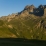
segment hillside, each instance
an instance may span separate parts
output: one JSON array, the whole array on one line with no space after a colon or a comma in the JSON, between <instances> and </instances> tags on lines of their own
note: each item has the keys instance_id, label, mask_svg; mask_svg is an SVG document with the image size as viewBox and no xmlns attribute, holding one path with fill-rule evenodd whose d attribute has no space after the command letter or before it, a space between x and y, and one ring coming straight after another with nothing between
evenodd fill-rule
<instances>
[{"instance_id":1,"label":"hillside","mask_svg":"<svg viewBox=\"0 0 46 46\"><path fill-rule=\"evenodd\" d=\"M20 38L33 39L37 39L46 40L46 5L39 5L37 9L34 5L28 5L20 12L19 12L16 14L13 13L13 14L6 16L0 17L0 38Z\"/></svg>"}]
</instances>

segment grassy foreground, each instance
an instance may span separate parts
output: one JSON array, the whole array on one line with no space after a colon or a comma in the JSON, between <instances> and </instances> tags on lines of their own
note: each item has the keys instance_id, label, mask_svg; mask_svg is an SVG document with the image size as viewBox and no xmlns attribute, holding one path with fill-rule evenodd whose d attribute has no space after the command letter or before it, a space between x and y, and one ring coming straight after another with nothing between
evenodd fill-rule
<instances>
[{"instance_id":1,"label":"grassy foreground","mask_svg":"<svg viewBox=\"0 0 46 46\"><path fill-rule=\"evenodd\" d=\"M34 39L30 40L32 39L27 40L29 39L17 38L0 38L0 46L46 46L46 41L42 40L38 40Z\"/></svg>"}]
</instances>

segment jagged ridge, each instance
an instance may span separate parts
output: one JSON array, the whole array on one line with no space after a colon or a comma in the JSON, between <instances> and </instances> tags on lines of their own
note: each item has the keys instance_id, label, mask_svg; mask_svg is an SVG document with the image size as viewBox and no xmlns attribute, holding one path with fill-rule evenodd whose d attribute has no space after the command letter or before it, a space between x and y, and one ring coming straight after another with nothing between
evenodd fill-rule
<instances>
[{"instance_id":1,"label":"jagged ridge","mask_svg":"<svg viewBox=\"0 0 46 46\"><path fill-rule=\"evenodd\" d=\"M33 39L42 39L46 40L46 5L41 5L37 8L33 5L28 6L28 4L24 9L24 10L16 14L13 14L3 17L0 18L0 38L4 38L8 37L15 38L20 38Z\"/></svg>"}]
</instances>

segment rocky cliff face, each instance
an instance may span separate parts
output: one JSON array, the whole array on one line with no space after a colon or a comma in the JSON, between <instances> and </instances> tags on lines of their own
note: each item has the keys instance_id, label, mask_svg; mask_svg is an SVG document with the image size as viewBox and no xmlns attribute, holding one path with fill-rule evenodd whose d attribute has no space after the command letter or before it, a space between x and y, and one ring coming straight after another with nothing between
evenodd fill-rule
<instances>
[{"instance_id":1,"label":"rocky cliff face","mask_svg":"<svg viewBox=\"0 0 46 46\"><path fill-rule=\"evenodd\" d=\"M34 5L30 5L29 7L28 5L23 9L26 10L29 12L33 12L34 7L35 9Z\"/></svg>"},{"instance_id":2,"label":"rocky cliff face","mask_svg":"<svg viewBox=\"0 0 46 46\"><path fill-rule=\"evenodd\" d=\"M41 5L37 8L33 5L27 5L24 9L24 10L20 12L20 14L26 16L27 15L32 14L36 16L43 16L45 13L46 15L45 10L46 12L45 8L46 10L46 5ZM24 15L24 14L25 14L26 15Z\"/></svg>"},{"instance_id":3,"label":"rocky cliff face","mask_svg":"<svg viewBox=\"0 0 46 46\"><path fill-rule=\"evenodd\" d=\"M13 36L15 38L21 38L34 39L42 39L46 40L46 5L41 5L37 8L33 5L27 5L22 11L16 14L12 14L7 16L4 16L0 18L0 37L12 37Z\"/></svg>"},{"instance_id":4,"label":"rocky cliff face","mask_svg":"<svg viewBox=\"0 0 46 46\"><path fill-rule=\"evenodd\" d=\"M37 9L34 5L26 5L28 6L24 6L26 7L20 12L16 14L13 13L13 14L6 16L0 17L3 18L14 18L16 16L20 16L18 15L22 16L20 15L25 16L29 15L28 16L31 14L32 14L36 16L41 16L46 15L46 5L39 5Z\"/></svg>"}]
</instances>

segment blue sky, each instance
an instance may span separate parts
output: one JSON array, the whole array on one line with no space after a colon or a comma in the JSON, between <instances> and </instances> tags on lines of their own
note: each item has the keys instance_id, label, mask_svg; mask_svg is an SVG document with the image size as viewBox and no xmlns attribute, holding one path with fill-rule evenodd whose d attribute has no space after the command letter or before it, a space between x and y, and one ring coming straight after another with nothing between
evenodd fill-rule
<instances>
[{"instance_id":1,"label":"blue sky","mask_svg":"<svg viewBox=\"0 0 46 46\"><path fill-rule=\"evenodd\" d=\"M45 5L46 4L46 0L0 0L0 16L5 16L10 14L19 12L23 10L26 5L29 5L34 4L35 7L36 5L36 7L40 5L41 4Z\"/></svg>"}]
</instances>

